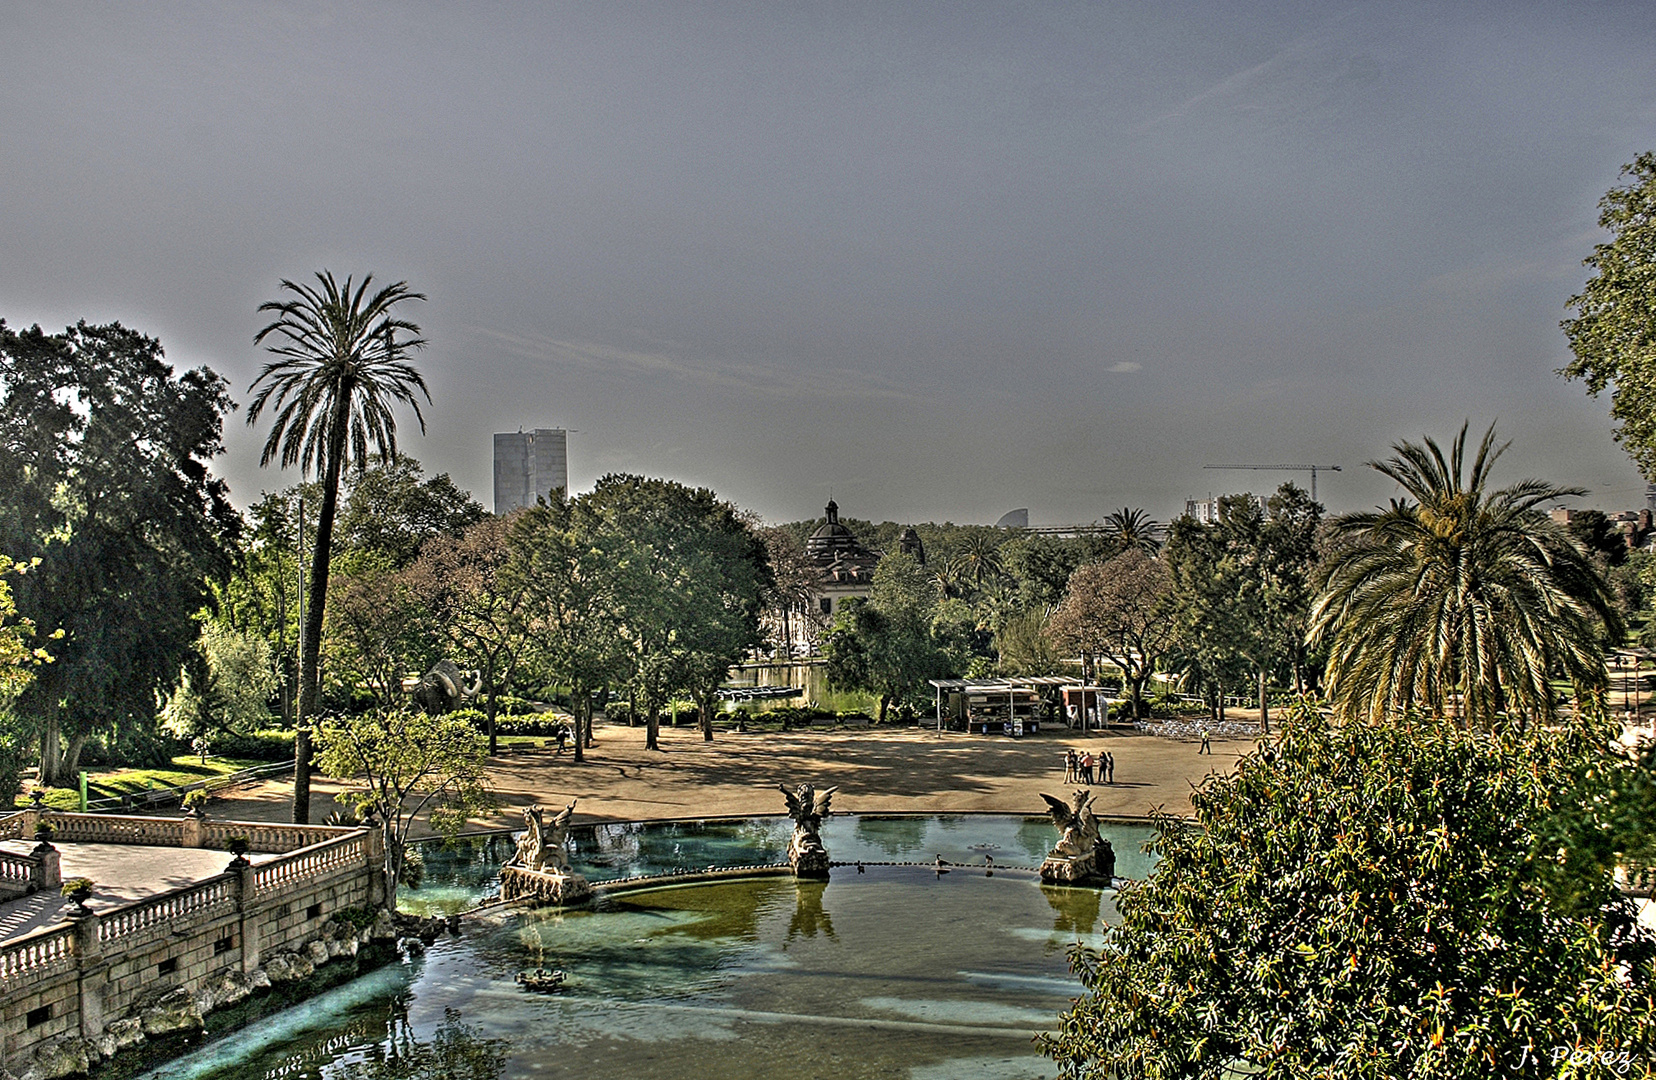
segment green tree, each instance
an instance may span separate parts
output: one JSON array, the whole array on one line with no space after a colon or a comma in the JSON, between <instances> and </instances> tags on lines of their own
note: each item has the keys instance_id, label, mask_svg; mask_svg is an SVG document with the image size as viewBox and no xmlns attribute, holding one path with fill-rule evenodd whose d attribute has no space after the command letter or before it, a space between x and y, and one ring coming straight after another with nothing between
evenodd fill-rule
<instances>
[{"instance_id":1,"label":"green tree","mask_svg":"<svg viewBox=\"0 0 1656 1080\"><path fill-rule=\"evenodd\" d=\"M205 367L175 375L157 341L117 324L94 326L82 323L50 336L37 327L16 334L0 323L0 549L41 563L16 585L17 607L37 623L64 631L52 663L24 690L15 707L39 731L41 783L68 786L86 741L98 735L130 761L167 757L155 724L158 707L193 651L200 629L196 615L213 602L209 583L227 578L241 521L207 464L221 451L222 415L231 406L223 379Z\"/></svg>"},{"instance_id":2,"label":"green tree","mask_svg":"<svg viewBox=\"0 0 1656 1080\"><path fill-rule=\"evenodd\" d=\"M1153 557L1160 550L1163 527L1143 510L1126 507L1108 514L1103 523L1104 533L1116 552L1135 549Z\"/></svg>"},{"instance_id":3,"label":"green tree","mask_svg":"<svg viewBox=\"0 0 1656 1080\"><path fill-rule=\"evenodd\" d=\"M569 688L575 729L575 760L583 761L590 741L594 697L626 679L626 646L619 622L618 593L622 568L613 556L617 548L593 541L614 541L614 537L590 536L583 525L596 524L582 516L578 525L574 504L562 491L553 491L551 497L515 516L509 540L514 572L528 581L527 616L530 630L527 662L550 682Z\"/></svg>"},{"instance_id":4,"label":"green tree","mask_svg":"<svg viewBox=\"0 0 1656 1080\"><path fill-rule=\"evenodd\" d=\"M703 737L711 740L712 701L731 664L760 643L760 613L764 597L774 585L762 541L739 512L708 489L693 489L672 481L624 475L606 475L577 504L577 529L617 566L613 597L620 633L628 655L632 687L647 712L646 747L659 750L659 713L676 689L688 689L701 705Z\"/></svg>"},{"instance_id":5,"label":"green tree","mask_svg":"<svg viewBox=\"0 0 1656 1080\"><path fill-rule=\"evenodd\" d=\"M271 660L268 643L261 637L247 634L212 618L203 621L198 645L199 661L186 666L178 687L161 712L162 723L176 737L185 738L215 730L247 733L258 730L271 720L267 703L278 687L278 677Z\"/></svg>"},{"instance_id":6,"label":"green tree","mask_svg":"<svg viewBox=\"0 0 1656 1080\"><path fill-rule=\"evenodd\" d=\"M264 367L249 389L259 389L248 411L248 424L256 423L268 407L274 416L261 456L261 467L276 461L282 469L296 465L308 476L314 467L323 485L308 582L306 619L300 635L298 720L293 818L301 824L309 820L310 737L307 722L316 712L320 652L328 588L333 533L343 471L347 462L363 468L373 450L385 462L396 453L395 403L408 404L424 432L419 396L431 399L422 377L406 358L425 343L418 326L393 314L398 303L425 298L399 282L367 295L373 277L366 274L354 291L350 276L340 285L329 271L320 271L316 288L283 279L281 287L292 298L266 302L257 310L278 316L254 338L278 358Z\"/></svg>"},{"instance_id":7,"label":"green tree","mask_svg":"<svg viewBox=\"0 0 1656 1080\"><path fill-rule=\"evenodd\" d=\"M879 696L878 719L883 722L891 705L918 691L927 679L947 675L947 656L934 642L931 626L935 611L935 594L925 570L909 555L894 552L882 558L876 568L870 598L848 602L838 614L827 638L826 657L828 682L837 689L863 690Z\"/></svg>"},{"instance_id":8,"label":"green tree","mask_svg":"<svg viewBox=\"0 0 1656 1080\"><path fill-rule=\"evenodd\" d=\"M1066 599L1049 622L1048 631L1059 651L1106 659L1122 671L1135 717L1143 715L1143 687L1175 639L1176 623L1171 603L1173 579L1166 565L1133 545L1107 561L1082 566L1072 575Z\"/></svg>"},{"instance_id":9,"label":"green tree","mask_svg":"<svg viewBox=\"0 0 1656 1080\"><path fill-rule=\"evenodd\" d=\"M1558 373L1568 379L1582 379L1593 397L1613 383L1611 417L1619 423L1614 436L1627 449L1647 479L1656 480L1656 316L1656 166L1656 154L1646 152L1621 171L1629 182L1608 192L1600 203L1599 226L1612 234L1611 242L1598 244L1583 264L1595 272L1581 293L1567 302L1577 315L1561 323L1575 359Z\"/></svg>"},{"instance_id":10,"label":"green tree","mask_svg":"<svg viewBox=\"0 0 1656 1080\"><path fill-rule=\"evenodd\" d=\"M1446 454L1432 439L1396 444L1396 457L1368 465L1400 485L1408 497L1381 511L1343 515L1332 522L1336 542L1313 613L1311 637L1329 645L1326 679L1332 703L1342 717L1376 721L1414 708L1491 729L1503 713L1550 723L1558 712L1549 679L1556 670L1572 681L1579 701L1605 686L1604 645L1624 636L1613 594L1586 554L1539 507L1584 492L1529 479L1499 490L1488 490L1490 470L1508 444L1497 445L1493 426L1485 433L1474 459L1467 461L1465 425Z\"/></svg>"},{"instance_id":11,"label":"green tree","mask_svg":"<svg viewBox=\"0 0 1656 1080\"><path fill-rule=\"evenodd\" d=\"M388 461L378 461L347 475L335 543L335 557L344 552L370 552L384 559L396 570L412 565L425 542L440 535L456 539L488 516L480 503L452 481L447 472L427 478L419 461L399 452Z\"/></svg>"},{"instance_id":12,"label":"green tree","mask_svg":"<svg viewBox=\"0 0 1656 1080\"><path fill-rule=\"evenodd\" d=\"M1603 511L1595 509L1586 509L1573 512L1566 526L1567 533L1589 554L1601 559L1605 568L1618 566L1625 562L1629 552L1626 540L1621 532L1617 530Z\"/></svg>"},{"instance_id":13,"label":"green tree","mask_svg":"<svg viewBox=\"0 0 1656 1080\"><path fill-rule=\"evenodd\" d=\"M409 831L420 815L425 815L432 829L449 841L456 837L467 819L492 809L493 803L486 784L486 749L483 738L462 715L429 716L417 710L379 710L323 722L317 733L317 765L323 773L351 785L335 797L362 818L377 817L385 845L386 910L396 911L396 890L404 867Z\"/></svg>"},{"instance_id":14,"label":"green tree","mask_svg":"<svg viewBox=\"0 0 1656 1080\"><path fill-rule=\"evenodd\" d=\"M1607 760L1603 740L1560 730L1507 731L1494 739L1440 725L1328 726L1314 709L1302 709L1286 725L1280 744L1248 755L1231 776L1211 775L1192 796L1195 821L1159 814L1155 871L1116 896L1122 924L1106 931L1101 950L1074 954L1085 992L1044 1045L1064 1077L1217 1078L1251 1074L1362 1080L1407 1076L1456 1078L1642 1075L1656 1050L1656 1006L1650 994L1656 945L1607 871L1582 878L1587 904L1561 904L1548 885L1548 824L1576 778ZM1609 1054L1604 1065L1578 1055L1571 1067L1552 1057L1556 1049Z\"/></svg>"},{"instance_id":15,"label":"green tree","mask_svg":"<svg viewBox=\"0 0 1656 1080\"><path fill-rule=\"evenodd\" d=\"M381 554L356 552L346 556L335 573L326 618L324 654L328 661L326 673L330 688L336 688L348 703L359 685L369 691L381 708L393 708L402 701L404 677L427 669L436 659L434 644L438 637L430 627L427 582L412 568L397 571Z\"/></svg>"}]
</instances>

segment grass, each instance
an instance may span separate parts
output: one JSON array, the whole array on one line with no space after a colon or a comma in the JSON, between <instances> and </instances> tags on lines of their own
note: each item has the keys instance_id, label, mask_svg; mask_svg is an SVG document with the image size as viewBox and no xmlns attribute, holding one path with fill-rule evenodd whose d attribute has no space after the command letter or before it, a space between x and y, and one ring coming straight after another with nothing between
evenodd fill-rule
<instances>
[{"instance_id":1,"label":"grass","mask_svg":"<svg viewBox=\"0 0 1656 1080\"><path fill-rule=\"evenodd\" d=\"M266 763L252 759L208 757L204 765L196 754L185 754L173 758L170 766L144 769L120 769L95 772L88 770L88 797L93 800L118 797L147 791L153 788L176 787L199 782ZM48 789L45 794L46 805L59 810L79 810L79 795L77 789ZM20 795L16 805L27 806L30 800Z\"/></svg>"}]
</instances>

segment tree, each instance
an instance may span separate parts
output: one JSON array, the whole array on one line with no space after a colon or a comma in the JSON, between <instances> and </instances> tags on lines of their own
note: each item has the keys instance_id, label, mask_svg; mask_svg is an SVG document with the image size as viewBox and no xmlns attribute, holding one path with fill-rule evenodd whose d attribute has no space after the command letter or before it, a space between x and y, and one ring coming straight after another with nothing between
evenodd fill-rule
<instances>
[{"instance_id":1,"label":"tree","mask_svg":"<svg viewBox=\"0 0 1656 1080\"><path fill-rule=\"evenodd\" d=\"M364 466L372 449L385 462L396 453L395 403L408 404L425 432L418 396L431 397L420 374L405 357L425 345L418 326L392 314L400 302L425 299L401 281L368 295L373 276L366 274L353 293L350 276L341 284L326 270L317 273L317 288L283 279L281 289L293 298L263 303L258 309L278 316L255 336L255 345L273 339L267 350L279 358L264 367L249 389L260 388L248 411L248 424L255 424L268 406L273 412L272 427L261 454L261 467L277 461L282 468L298 465L306 476L314 467L323 482L308 584L306 618L300 636L298 720L293 815L296 823L309 822L310 735L306 723L316 710L319 660L327 596L333 532L344 465Z\"/></svg>"},{"instance_id":2,"label":"tree","mask_svg":"<svg viewBox=\"0 0 1656 1080\"><path fill-rule=\"evenodd\" d=\"M481 673L490 754L497 751L496 720L500 695L510 681L529 640L530 579L515 569L508 538L513 526L511 517L488 517L469 527L459 539L439 535L426 544L409 574L407 588L422 601L427 615L425 626Z\"/></svg>"},{"instance_id":3,"label":"tree","mask_svg":"<svg viewBox=\"0 0 1656 1080\"><path fill-rule=\"evenodd\" d=\"M1254 673L1261 731L1269 731L1269 682L1282 661L1289 662L1297 688L1306 685L1306 627L1313 591L1311 583L1317 562L1321 508L1294 484L1284 484L1267 500L1243 493L1220 498L1217 521L1206 525L1186 515L1174 523L1164 555L1173 577L1173 606L1178 626L1178 648L1186 673L1198 676L1210 701L1222 701L1225 687L1243 666Z\"/></svg>"},{"instance_id":4,"label":"tree","mask_svg":"<svg viewBox=\"0 0 1656 1080\"><path fill-rule=\"evenodd\" d=\"M215 730L246 733L255 731L271 719L267 704L279 682L271 661L268 644L263 638L241 632L212 618L203 621L197 646L200 661L186 665L180 683L162 712L163 725L176 737L185 738Z\"/></svg>"},{"instance_id":5,"label":"tree","mask_svg":"<svg viewBox=\"0 0 1656 1080\"><path fill-rule=\"evenodd\" d=\"M1103 524L1106 536L1116 551L1137 549L1148 555L1154 556L1160 550L1163 527L1143 510L1125 507L1109 514Z\"/></svg>"},{"instance_id":6,"label":"tree","mask_svg":"<svg viewBox=\"0 0 1656 1080\"><path fill-rule=\"evenodd\" d=\"M1149 878L1116 894L1122 924L1106 931L1101 950L1078 949L1073 961L1086 992L1044 1044L1064 1077L1217 1078L1251 1074L1326 1078L1616 1076L1656 1054L1656 1003L1649 995L1656 945L1607 871L1583 878L1587 903L1562 905L1548 886L1546 825L1578 776L1605 760L1604 742L1575 732L1539 729L1489 738L1438 725L1328 726L1313 709L1301 709L1286 726L1280 744L1246 756L1232 776L1211 775L1192 796L1195 821L1161 813L1151 850L1161 858ZM1578 1055L1569 1069L1552 1055L1555 1047Z\"/></svg>"},{"instance_id":7,"label":"tree","mask_svg":"<svg viewBox=\"0 0 1656 1080\"><path fill-rule=\"evenodd\" d=\"M898 552L886 555L876 567L870 598L848 602L837 616L827 639L826 655L828 683L835 688L867 691L879 696L878 719L883 722L892 703L899 702L919 689L927 679L947 675L947 657L935 644L931 631L935 607L934 594L926 572L913 557Z\"/></svg>"},{"instance_id":8,"label":"tree","mask_svg":"<svg viewBox=\"0 0 1656 1080\"><path fill-rule=\"evenodd\" d=\"M1603 511L1595 509L1573 511L1566 526L1567 532L1579 545L1591 555L1601 559L1605 568L1618 566L1626 561L1629 551L1627 540L1614 526Z\"/></svg>"},{"instance_id":9,"label":"tree","mask_svg":"<svg viewBox=\"0 0 1656 1080\"><path fill-rule=\"evenodd\" d=\"M52 658L45 648L28 645L36 630L33 620L18 617L15 602L10 585L4 578L9 574L25 575L31 564L18 565L10 558L0 554L0 708L7 707L34 678L34 670L39 664L51 662Z\"/></svg>"},{"instance_id":10,"label":"tree","mask_svg":"<svg viewBox=\"0 0 1656 1080\"><path fill-rule=\"evenodd\" d=\"M341 683L347 702L358 685L367 688L382 709L396 707L402 700L405 674L426 670L435 659L428 604L429 585L415 570L394 570L382 556L365 553L347 555L342 573L337 573L329 589L334 594L328 607L324 653L329 658L329 679Z\"/></svg>"},{"instance_id":11,"label":"tree","mask_svg":"<svg viewBox=\"0 0 1656 1080\"><path fill-rule=\"evenodd\" d=\"M1433 440L1395 445L1396 457L1368 465L1398 483L1408 496L1381 511L1343 515L1331 523L1337 543L1312 614L1311 636L1329 646L1326 677L1333 706L1342 717L1375 721L1415 708L1465 724L1494 728L1501 714L1551 723L1558 712L1549 679L1556 670L1572 681L1578 701L1605 686L1604 643L1624 636L1613 594L1584 551L1538 508L1582 491L1528 479L1498 491L1487 490L1491 468L1509 444L1496 445L1493 425L1485 434L1474 459L1467 461L1465 424L1446 455Z\"/></svg>"},{"instance_id":12,"label":"tree","mask_svg":"<svg viewBox=\"0 0 1656 1080\"><path fill-rule=\"evenodd\" d=\"M1166 566L1134 545L1104 563L1090 563L1079 568L1071 578L1065 601L1051 619L1048 630L1057 649L1106 658L1122 671L1135 717L1142 715L1143 687L1174 639L1175 623L1171 606L1172 578Z\"/></svg>"},{"instance_id":13,"label":"tree","mask_svg":"<svg viewBox=\"0 0 1656 1080\"><path fill-rule=\"evenodd\" d=\"M380 557L396 570L411 566L425 542L440 535L456 539L488 516L480 503L454 483L446 472L427 478L419 461L399 452L391 459L359 470L344 477L345 490L335 544L335 557L344 552L369 552Z\"/></svg>"},{"instance_id":14,"label":"tree","mask_svg":"<svg viewBox=\"0 0 1656 1080\"><path fill-rule=\"evenodd\" d=\"M231 406L224 381L207 367L175 374L157 341L115 323L96 327L83 322L51 336L37 327L18 333L0 327L0 550L41 563L16 585L17 607L37 623L64 631L52 665L41 670L16 703L18 715L32 721L39 735L41 784L70 785L86 741L101 735L114 752L135 763L170 756L156 729L156 710L192 654L200 627L197 616L214 601L210 584L227 578L241 522L222 482L207 467L221 449L222 414Z\"/></svg>"},{"instance_id":15,"label":"tree","mask_svg":"<svg viewBox=\"0 0 1656 1080\"><path fill-rule=\"evenodd\" d=\"M591 537L580 525L593 524L583 517L579 526L573 503L562 491L553 491L551 497L515 516L510 537L514 572L528 580L527 614L530 629L529 661L555 683L569 687L575 730L574 760L583 761L590 740L594 696L626 678L626 645L619 621L620 606L616 603L621 567L612 556L614 548L598 546L595 541L615 538Z\"/></svg>"},{"instance_id":16,"label":"tree","mask_svg":"<svg viewBox=\"0 0 1656 1080\"><path fill-rule=\"evenodd\" d=\"M632 688L647 712L646 747L659 750L659 713L675 689L689 689L701 705L703 738L711 739L712 703L729 667L760 642L759 617L764 595L774 586L762 542L735 508L707 489L692 489L672 481L614 474L603 477L576 505L576 530L617 567L612 586L617 626L628 656Z\"/></svg>"},{"instance_id":17,"label":"tree","mask_svg":"<svg viewBox=\"0 0 1656 1080\"><path fill-rule=\"evenodd\" d=\"M317 733L317 765L324 774L355 785L335 796L364 820L376 816L385 846L385 909L396 911L396 891L403 869L409 830L422 812L435 832L452 841L469 818L493 808L486 784L486 756L483 738L464 717L453 714L430 716L420 711L379 710L323 722Z\"/></svg>"},{"instance_id":18,"label":"tree","mask_svg":"<svg viewBox=\"0 0 1656 1080\"><path fill-rule=\"evenodd\" d=\"M1656 160L1656 154L1646 152L1621 171L1630 183L1610 190L1600 202L1599 226L1613 234L1611 242L1598 244L1583 264L1596 272L1579 295L1571 297L1567 305L1578 313L1561 324L1575 359L1558 373L1566 378L1584 380L1589 393L1595 397L1613 382L1611 415L1619 424L1614 436L1626 448L1648 480L1656 480L1656 330Z\"/></svg>"},{"instance_id":19,"label":"tree","mask_svg":"<svg viewBox=\"0 0 1656 1080\"><path fill-rule=\"evenodd\" d=\"M783 660L792 660L795 638L803 638L809 649L820 639L822 618L809 608L817 581L816 570L796 534L780 525L759 530L775 585L766 599L765 628L775 656Z\"/></svg>"}]
</instances>

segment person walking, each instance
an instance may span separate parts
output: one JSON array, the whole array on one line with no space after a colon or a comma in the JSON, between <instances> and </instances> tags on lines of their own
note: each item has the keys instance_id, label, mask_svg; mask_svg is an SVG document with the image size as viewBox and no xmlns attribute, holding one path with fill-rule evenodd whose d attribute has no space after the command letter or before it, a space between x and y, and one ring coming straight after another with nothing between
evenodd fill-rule
<instances>
[{"instance_id":1,"label":"person walking","mask_svg":"<svg viewBox=\"0 0 1656 1080\"><path fill-rule=\"evenodd\" d=\"M1198 753L1211 756L1210 734L1205 725L1201 729L1201 744Z\"/></svg>"}]
</instances>

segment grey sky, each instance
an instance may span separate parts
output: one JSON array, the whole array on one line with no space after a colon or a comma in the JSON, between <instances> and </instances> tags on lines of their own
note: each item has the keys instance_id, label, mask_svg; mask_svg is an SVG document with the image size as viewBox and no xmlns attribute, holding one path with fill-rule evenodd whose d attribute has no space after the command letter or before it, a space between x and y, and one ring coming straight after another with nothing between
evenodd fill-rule
<instances>
[{"instance_id":1,"label":"grey sky","mask_svg":"<svg viewBox=\"0 0 1656 1080\"><path fill-rule=\"evenodd\" d=\"M1643 483L1609 435L1608 406L1552 375L1568 356L1558 325L1597 234L1596 203L1626 161L1656 145L1656 34L1646 4L1238 4L1207 3L918 4L5 4L0 79L0 310L11 325L117 319L162 338L175 365L208 364L230 377L239 401L259 368L257 303L319 268L407 281L431 300L410 313L432 342L419 361L434 390L428 436L404 424L405 449L489 502L491 432L568 425L574 487L617 469L702 483L773 521L814 516L831 493L848 516L985 522L1025 505L1036 523L1090 521L1129 504L1167 520L1189 495L1276 485L1285 475L1204 472L1210 461L1341 463L1318 492L1334 511L1383 502L1391 485L1358 469L1397 439L1498 422L1514 445L1498 481L1533 475L1596 489L1590 505L1641 505ZM256 467L260 437L235 416L218 467L243 505L293 479Z\"/></svg>"}]
</instances>

